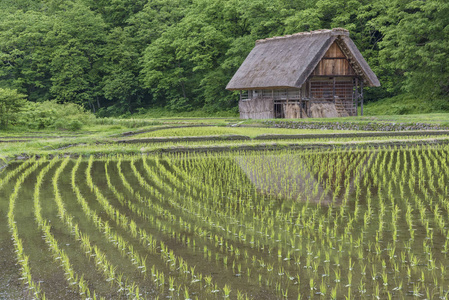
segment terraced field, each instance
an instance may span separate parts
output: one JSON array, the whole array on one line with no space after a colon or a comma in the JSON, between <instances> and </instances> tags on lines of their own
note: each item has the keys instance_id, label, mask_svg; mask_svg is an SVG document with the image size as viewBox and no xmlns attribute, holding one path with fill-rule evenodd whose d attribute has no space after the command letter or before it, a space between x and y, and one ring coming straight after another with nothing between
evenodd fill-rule
<instances>
[{"instance_id":1,"label":"terraced field","mask_svg":"<svg viewBox=\"0 0 449 300\"><path fill-rule=\"evenodd\" d=\"M341 133L341 130L311 130L297 129L275 128L249 127L209 126L205 126L201 127L170 128L138 133L133 136L140 137L174 137L197 136L238 135L242 135L252 137L269 134L314 134L318 135L328 133L328 134ZM348 130L344 132L356 132L358 131L351 131Z\"/></svg>"},{"instance_id":2,"label":"terraced field","mask_svg":"<svg viewBox=\"0 0 449 300\"><path fill-rule=\"evenodd\" d=\"M79 298L150 299L293 299L318 298L331 299L446 298L448 294L449 208L449 145L433 145L320 150L241 151L199 154L187 153L159 155L107 156L36 158L9 163L0 173L0 214L5 217L0 224L0 245L3 261L0 288L0 297L7 299L75 299Z\"/></svg>"}]
</instances>

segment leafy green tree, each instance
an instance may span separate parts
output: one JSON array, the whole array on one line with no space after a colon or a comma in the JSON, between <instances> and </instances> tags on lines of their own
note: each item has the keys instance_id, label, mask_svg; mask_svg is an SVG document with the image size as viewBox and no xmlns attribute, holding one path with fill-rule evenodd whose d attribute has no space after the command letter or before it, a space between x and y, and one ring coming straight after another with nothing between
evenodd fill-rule
<instances>
[{"instance_id":1,"label":"leafy green tree","mask_svg":"<svg viewBox=\"0 0 449 300\"><path fill-rule=\"evenodd\" d=\"M351 37L381 81L383 87L367 91L367 97L374 100L406 93L433 98L449 98L448 27L449 4L443 0L301 0L111 0L35 0L5 0L0 3L0 87L12 88L27 95L30 101L42 101L53 99L59 102L78 103L87 108L120 114L131 112L142 106L160 105L176 110L185 110L201 107L211 110L229 109L237 106L238 94L225 91L225 86L253 47L256 39L324 28L343 27L350 30Z\"/></svg>"},{"instance_id":2,"label":"leafy green tree","mask_svg":"<svg viewBox=\"0 0 449 300\"><path fill-rule=\"evenodd\" d=\"M92 11L101 15L104 21L112 27L123 27L127 25L127 20L142 9L145 4L148 0L83 0L86 6L90 7Z\"/></svg>"},{"instance_id":3,"label":"leafy green tree","mask_svg":"<svg viewBox=\"0 0 449 300\"><path fill-rule=\"evenodd\" d=\"M5 18L0 20L0 85L15 88L27 94L32 101L42 101L54 98L60 102L70 102L79 103L90 107L95 110L95 104L99 105L101 88L99 83L101 79L100 69L101 61L100 51L105 39L105 26L103 21L79 1L49 1L44 4L39 11L31 11L23 12L19 10L13 13L7 14Z\"/></svg>"},{"instance_id":4,"label":"leafy green tree","mask_svg":"<svg viewBox=\"0 0 449 300\"><path fill-rule=\"evenodd\" d=\"M253 1L217 1L196 0L191 5L183 18L177 23L167 28L161 36L151 43L143 53L141 78L142 82L153 94L159 103L165 104L174 109L187 109L204 105L208 108L223 109L235 104L235 97L231 96L225 89L226 84L238 67L230 62L234 59L226 54L237 53L243 55L237 58L240 63L252 48L255 39L281 33L283 29L280 20L288 10L282 10L280 2L263 0ZM251 42L251 46L231 42L249 34ZM231 45L236 48L229 52Z\"/></svg>"},{"instance_id":5,"label":"leafy green tree","mask_svg":"<svg viewBox=\"0 0 449 300\"><path fill-rule=\"evenodd\" d=\"M102 75L101 70L102 61L101 53L105 43L106 38L105 31L106 26L101 17L97 15L81 2L77 1L64 1L54 14L56 19L51 30L46 34L46 42L52 46L53 51L50 58L51 87L50 91L54 99L60 102L71 102L81 104L90 108L94 111L100 107L101 88L100 83Z\"/></svg>"},{"instance_id":6,"label":"leafy green tree","mask_svg":"<svg viewBox=\"0 0 449 300\"><path fill-rule=\"evenodd\" d=\"M175 25L181 21L184 17L192 4L190 0L151 0L144 5L143 9L130 17L127 21L131 36L135 39L136 45L140 51L144 50L147 46L161 36L170 27Z\"/></svg>"},{"instance_id":7,"label":"leafy green tree","mask_svg":"<svg viewBox=\"0 0 449 300\"><path fill-rule=\"evenodd\" d=\"M20 112L25 105L27 101L26 99L26 95L20 94L17 90L13 89L6 89L0 88L0 126L6 128L11 122L15 120L17 113Z\"/></svg>"},{"instance_id":8,"label":"leafy green tree","mask_svg":"<svg viewBox=\"0 0 449 300\"><path fill-rule=\"evenodd\" d=\"M172 42L177 31L170 30L165 33L158 39L151 44L144 52L142 60L142 69L141 76L142 84L150 90L156 103L153 104L159 104L164 106L170 104L172 108L185 109L191 109L190 105L188 104L189 90L186 84L188 80L188 64L177 56L176 49Z\"/></svg>"},{"instance_id":9,"label":"leafy green tree","mask_svg":"<svg viewBox=\"0 0 449 300\"><path fill-rule=\"evenodd\" d=\"M8 13L2 18L0 18L0 86L15 88L22 92L27 94L30 100L44 100L50 98L49 88L50 84L50 72L48 66L50 62L51 48L46 42L46 33L50 31L53 25L53 18L46 15L40 12L33 11L23 12L19 10L12 13Z\"/></svg>"},{"instance_id":10,"label":"leafy green tree","mask_svg":"<svg viewBox=\"0 0 449 300\"><path fill-rule=\"evenodd\" d=\"M288 17L284 20L285 26L286 24L285 31L287 34L291 34L299 32L314 30L322 28L322 22L321 20L322 16L318 9L314 8L310 8L298 11L293 15Z\"/></svg>"},{"instance_id":11,"label":"leafy green tree","mask_svg":"<svg viewBox=\"0 0 449 300\"><path fill-rule=\"evenodd\" d=\"M41 1L39 0L32 1L28 0L4 0L0 1L0 14L5 12L8 13L13 13L19 10L26 12L24 11L34 10L38 10L42 5Z\"/></svg>"},{"instance_id":12,"label":"leafy green tree","mask_svg":"<svg viewBox=\"0 0 449 300\"><path fill-rule=\"evenodd\" d=\"M219 68L208 73L201 82L201 88L204 94L205 106L206 110L217 111L226 109L237 108L239 97L237 92L230 93L229 91L225 90L227 84L253 47L254 47L255 39L252 35L246 35L232 40L230 45Z\"/></svg>"},{"instance_id":13,"label":"leafy green tree","mask_svg":"<svg viewBox=\"0 0 449 300\"><path fill-rule=\"evenodd\" d=\"M257 38L264 38L283 34L284 32L283 21L294 13L294 10L288 9L282 6L282 1L276 0L257 0L253 1L242 1L239 12L241 14L241 18L249 25L251 34Z\"/></svg>"},{"instance_id":14,"label":"leafy green tree","mask_svg":"<svg viewBox=\"0 0 449 300\"><path fill-rule=\"evenodd\" d=\"M141 87L138 79L140 68L138 63L140 55L127 27L123 29L119 27L115 27L108 36L106 42L103 55L103 71L104 75L101 84L104 98L112 103L116 112L121 113L132 112L135 108L143 106L142 101L145 96L145 89Z\"/></svg>"},{"instance_id":15,"label":"leafy green tree","mask_svg":"<svg viewBox=\"0 0 449 300\"><path fill-rule=\"evenodd\" d=\"M449 97L449 12L449 2L440 0L418 1L398 1L390 1L387 11L387 16L381 16L378 21L382 26L383 39L380 44L381 48L380 53L381 63L393 71L395 85L390 86L391 90L397 92L398 86L401 91L428 96L432 98Z\"/></svg>"}]
</instances>

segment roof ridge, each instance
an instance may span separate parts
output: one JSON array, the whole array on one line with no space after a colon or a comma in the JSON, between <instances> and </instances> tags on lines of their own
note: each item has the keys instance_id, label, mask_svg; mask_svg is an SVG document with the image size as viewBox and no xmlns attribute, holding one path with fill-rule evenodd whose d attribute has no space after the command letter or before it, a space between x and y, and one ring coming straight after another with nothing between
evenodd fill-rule
<instances>
[{"instance_id":1,"label":"roof ridge","mask_svg":"<svg viewBox=\"0 0 449 300\"><path fill-rule=\"evenodd\" d=\"M316 35L326 34L337 35L344 35L349 36L349 30L342 28L338 27L340 28L333 28L332 30L328 29L322 29L306 32L301 32L288 35L280 36L276 36L269 38L262 39L256 40L256 44L270 41L275 40L288 39L294 37L298 37Z\"/></svg>"},{"instance_id":2,"label":"roof ridge","mask_svg":"<svg viewBox=\"0 0 449 300\"><path fill-rule=\"evenodd\" d=\"M347 30L339 28L299 33L282 37L276 37L255 46L251 51L227 85L227 90L243 90L273 88L300 88L309 77L329 48L335 41L340 42L348 48L348 52L343 52L350 61L354 59L354 64L359 66L362 71L359 76L366 80L366 85L371 86L379 86L380 84L377 78L368 65L354 43L351 39Z\"/></svg>"}]
</instances>

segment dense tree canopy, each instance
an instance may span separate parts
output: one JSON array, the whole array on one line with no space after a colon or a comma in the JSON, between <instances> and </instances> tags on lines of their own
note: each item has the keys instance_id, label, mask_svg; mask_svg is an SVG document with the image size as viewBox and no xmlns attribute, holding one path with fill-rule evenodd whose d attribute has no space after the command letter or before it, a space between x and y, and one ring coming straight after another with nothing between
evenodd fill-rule
<instances>
[{"instance_id":1,"label":"dense tree canopy","mask_svg":"<svg viewBox=\"0 0 449 300\"><path fill-rule=\"evenodd\" d=\"M230 109L236 106L236 95L225 90L226 84L254 45L256 39L324 28L343 27L350 30L351 37L380 79L382 87L368 93L369 101L409 92L428 99L449 99L449 3L445 0L241 0L132 0L97 1L89 0L23 0L17 1L4 0L0 5L0 88L16 89L32 101L55 100L59 102L79 103L92 110L117 114L131 112L140 107L165 106L177 111L203 107L212 110Z\"/></svg>"}]
</instances>

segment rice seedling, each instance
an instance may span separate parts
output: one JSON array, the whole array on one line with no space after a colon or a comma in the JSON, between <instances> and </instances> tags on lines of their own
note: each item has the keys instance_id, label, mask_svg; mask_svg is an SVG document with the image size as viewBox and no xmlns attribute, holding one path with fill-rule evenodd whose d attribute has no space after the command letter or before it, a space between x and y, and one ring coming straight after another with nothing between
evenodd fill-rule
<instances>
[{"instance_id":1,"label":"rice seedling","mask_svg":"<svg viewBox=\"0 0 449 300\"><path fill-rule=\"evenodd\" d=\"M33 164L24 164L24 167L19 167L15 169L14 175L3 178L2 183L3 184L10 180L15 175L24 169L24 171L15 182L14 189L9 198L8 224L15 250L17 263L20 265L20 279L28 285L28 288L34 297L38 298L41 297L45 298L45 294L41 293L40 285L33 280L28 256L24 253L23 243L19 235L16 223L14 210L20 188L23 183L30 174L39 167L39 163L33 162Z\"/></svg>"},{"instance_id":2,"label":"rice seedling","mask_svg":"<svg viewBox=\"0 0 449 300\"><path fill-rule=\"evenodd\" d=\"M393 293L402 293L403 285L410 284L416 294L434 297L435 292L427 284L440 287L444 282L446 272L444 260L449 247L447 223L448 204L446 180L449 178L447 157L449 150L445 145L435 149L428 147L306 151L300 153L290 150L277 151L275 155L266 152L236 152L231 154L176 154L177 155L138 157L117 156L101 160L92 157L86 162L81 158L74 163L68 160L58 160L52 179L55 213L80 246L83 255L97 266L107 285L114 286L129 297L150 298L142 289L146 281L157 287L157 294L181 298L207 298L207 295L228 295L233 289L235 298L247 298L241 291L256 293L258 289L270 287L276 298L299 298L310 293L311 297L317 293L329 298L357 298L364 294L380 298L392 297ZM108 260L109 249L94 248L95 242L88 232L83 232L60 192L65 182L61 178L69 170L72 175L70 179L75 200L96 233L127 262L134 271L124 270L126 274L142 274L138 284ZM54 253L70 263L65 266L67 276L82 283L85 277L74 272L70 262L54 247ZM209 274L211 268L228 280ZM300 277L306 276L308 284L300 285ZM18 170L13 178L28 167ZM440 297L446 292L437 290Z\"/></svg>"}]
</instances>

